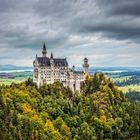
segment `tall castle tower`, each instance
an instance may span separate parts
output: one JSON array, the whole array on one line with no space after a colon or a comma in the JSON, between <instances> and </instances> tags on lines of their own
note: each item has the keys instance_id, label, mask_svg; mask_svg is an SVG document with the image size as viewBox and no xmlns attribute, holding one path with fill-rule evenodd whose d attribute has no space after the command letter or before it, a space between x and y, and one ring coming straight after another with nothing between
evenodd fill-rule
<instances>
[{"instance_id":1,"label":"tall castle tower","mask_svg":"<svg viewBox=\"0 0 140 140\"><path fill-rule=\"evenodd\" d=\"M46 57L47 52L45 43L44 43L42 51L42 57Z\"/></svg>"},{"instance_id":2,"label":"tall castle tower","mask_svg":"<svg viewBox=\"0 0 140 140\"><path fill-rule=\"evenodd\" d=\"M89 74L88 69L89 68L88 59L86 58L84 58L83 70L85 75Z\"/></svg>"}]
</instances>

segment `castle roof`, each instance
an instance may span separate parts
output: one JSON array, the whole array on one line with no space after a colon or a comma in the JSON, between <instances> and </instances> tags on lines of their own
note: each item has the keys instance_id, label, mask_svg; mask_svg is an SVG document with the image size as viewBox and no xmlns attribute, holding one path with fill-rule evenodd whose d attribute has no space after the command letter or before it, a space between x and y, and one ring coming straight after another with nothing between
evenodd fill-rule
<instances>
[{"instance_id":1,"label":"castle roof","mask_svg":"<svg viewBox=\"0 0 140 140\"><path fill-rule=\"evenodd\" d=\"M68 64L66 58L55 58L51 59L54 61L54 66L68 66ZM42 66L50 66L50 58L46 57L37 57L38 63Z\"/></svg>"},{"instance_id":2,"label":"castle roof","mask_svg":"<svg viewBox=\"0 0 140 140\"><path fill-rule=\"evenodd\" d=\"M47 57L37 57L38 62L40 66L50 66L50 59Z\"/></svg>"},{"instance_id":3,"label":"castle roof","mask_svg":"<svg viewBox=\"0 0 140 140\"><path fill-rule=\"evenodd\" d=\"M68 64L66 58L60 58L62 59L58 58L54 58L54 63L56 66L60 66L58 65L63 66L68 66Z\"/></svg>"}]
</instances>

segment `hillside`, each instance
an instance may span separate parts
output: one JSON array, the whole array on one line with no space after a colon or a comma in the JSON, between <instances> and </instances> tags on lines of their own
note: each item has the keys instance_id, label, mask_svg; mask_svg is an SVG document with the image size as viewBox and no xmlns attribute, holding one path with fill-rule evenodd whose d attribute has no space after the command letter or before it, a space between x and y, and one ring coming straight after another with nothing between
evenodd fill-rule
<instances>
[{"instance_id":1,"label":"hillside","mask_svg":"<svg viewBox=\"0 0 140 140\"><path fill-rule=\"evenodd\" d=\"M123 140L130 139L138 140L140 137L139 133L140 129L140 107L138 103L131 103L115 85L111 82L109 78L102 74L95 73L94 77L87 76L83 89L82 93L75 92L75 94L72 93L70 89L66 88L60 83L55 83L51 85L44 85L39 88L33 83L31 79L19 84L15 84L13 83L9 86L4 85L0 86L0 139L3 140L73 140L102 140L106 139L111 140Z\"/></svg>"}]
</instances>

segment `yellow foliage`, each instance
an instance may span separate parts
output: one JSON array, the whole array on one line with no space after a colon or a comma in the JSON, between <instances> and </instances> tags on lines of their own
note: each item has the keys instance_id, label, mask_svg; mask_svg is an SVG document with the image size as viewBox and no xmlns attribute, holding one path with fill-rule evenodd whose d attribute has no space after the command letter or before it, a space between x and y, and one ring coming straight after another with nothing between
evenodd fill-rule
<instances>
[{"instance_id":1,"label":"yellow foliage","mask_svg":"<svg viewBox=\"0 0 140 140\"><path fill-rule=\"evenodd\" d=\"M55 131L54 125L53 124L51 120L47 119L46 124L45 123L46 130L50 132Z\"/></svg>"},{"instance_id":2,"label":"yellow foliage","mask_svg":"<svg viewBox=\"0 0 140 140\"><path fill-rule=\"evenodd\" d=\"M49 119L47 119L45 126L45 130L50 133L51 137L52 135L52 140L62 140L62 135L58 132L59 131L55 129L53 124L51 120Z\"/></svg>"},{"instance_id":3,"label":"yellow foliage","mask_svg":"<svg viewBox=\"0 0 140 140\"><path fill-rule=\"evenodd\" d=\"M38 115L34 115L32 118L32 120L37 121L39 120L39 116Z\"/></svg>"},{"instance_id":4,"label":"yellow foliage","mask_svg":"<svg viewBox=\"0 0 140 140\"><path fill-rule=\"evenodd\" d=\"M107 121L107 119L105 115L102 115L100 118L101 121L104 125Z\"/></svg>"},{"instance_id":5,"label":"yellow foliage","mask_svg":"<svg viewBox=\"0 0 140 140\"><path fill-rule=\"evenodd\" d=\"M65 139L71 139L71 132L69 127L65 124L64 123L61 127L61 131L60 132L62 135L63 137L64 135Z\"/></svg>"},{"instance_id":6,"label":"yellow foliage","mask_svg":"<svg viewBox=\"0 0 140 140\"><path fill-rule=\"evenodd\" d=\"M64 140L62 135L57 131L53 131L51 134L52 138L52 140Z\"/></svg>"},{"instance_id":7,"label":"yellow foliage","mask_svg":"<svg viewBox=\"0 0 140 140\"><path fill-rule=\"evenodd\" d=\"M86 80L89 81L91 80L91 78L89 74L87 73L85 77Z\"/></svg>"},{"instance_id":8,"label":"yellow foliage","mask_svg":"<svg viewBox=\"0 0 140 140\"><path fill-rule=\"evenodd\" d=\"M32 111L30 105L29 105L25 103L21 105L21 109L23 112L24 113L28 113Z\"/></svg>"}]
</instances>

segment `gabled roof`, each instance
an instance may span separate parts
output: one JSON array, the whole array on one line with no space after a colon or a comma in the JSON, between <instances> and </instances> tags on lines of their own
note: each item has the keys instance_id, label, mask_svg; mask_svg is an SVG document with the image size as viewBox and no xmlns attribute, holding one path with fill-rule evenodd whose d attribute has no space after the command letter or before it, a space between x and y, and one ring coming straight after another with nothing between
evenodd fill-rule
<instances>
[{"instance_id":1,"label":"gabled roof","mask_svg":"<svg viewBox=\"0 0 140 140\"><path fill-rule=\"evenodd\" d=\"M40 66L50 66L50 61L51 59L47 57L37 57L38 62ZM55 58L51 60L55 61L54 62L54 66L68 66L67 60L65 58L61 59L57 58Z\"/></svg>"},{"instance_id":2,"label":"gabled roof","mask_svg":"<svg viewBox=\"0 0 140 140\"><path fill-rule=\"evenodd\" d=\"M62 59L56 58L53 59L54 61L55 66L68 66L68 64L66 58L62 58L64 59L60 58Z\"/></svg>"},{"instance_id":3,"label":"gabled roof","mask_svg":"<svg viewBox=\"0 0 140 140\"><path fill-rule=\"evenodd\" d=\"M38 62L40 66L50 66L50 59L47 57L37 57Z\"/></svg>"}]
</instances>

